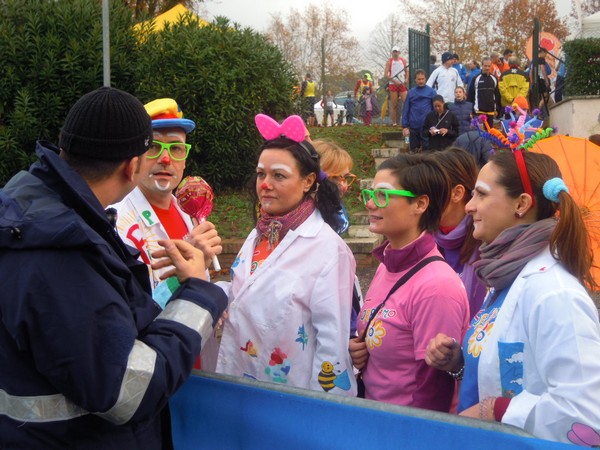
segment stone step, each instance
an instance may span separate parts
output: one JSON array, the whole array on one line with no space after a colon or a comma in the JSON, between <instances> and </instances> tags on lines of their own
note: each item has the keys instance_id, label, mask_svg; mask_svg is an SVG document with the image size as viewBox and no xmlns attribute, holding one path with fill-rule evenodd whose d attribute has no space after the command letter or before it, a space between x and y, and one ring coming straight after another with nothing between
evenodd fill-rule
<instances>
[{"instance_id":1,"label":"stone step","mask_svg":"<svg viewBox=\"0 0 600 450\"><path fill-rule=\"evenodd\" d=\"M352 238L370 237L374 237L379 236L369 231L369 227L368 223L363 225L351 225L348 230L348 236Z\"/></svg>"},{"instance_id":2,"label":"stone step","mask_svg":"<svg viewBox=\"0 0 600 450\"><path fill-rule=\"evenodd\" d=\"M355 256L361 254L366 255L366 254L370 255L373 249L379 245L383 242L383 237L379 235L371 237L346 237L344 240L351 250Z\"/></svg>"},{"instance_id":3,"label":"stone step","mask_svg":"<svg viewBox=\"0 0 600 450\"><path fill-rule=\"evenodd\" d=\"M350 220L351 226L354 225L368 225L369 223L368 212L366 211L363 211L354 213L350 216Z\"/></svg>"},{"instance_id":4,"label":"stone step","mask_svg":"<svg viewBox=\"0 0 600 450\"><path fill-rule=\"evenodd\" d=\"M371 155L375 158L388 158L396 156L400 153L401 153L401 149L398 147L391 147L387 148L380 148L372 149L371 151Z\"/></svg>"},{"instance_id":5,"label":"stone step","mask_svg":"<svg viewBox=\"0 0 600 450\"><path fill-rule=\"evenodd\" d=\"M399 131L385 132L381 132L381 137L384 142L387 141L399 140L402 141L403 139L403 135L401 127Z\"/></svg>"},{"instance_id":6,"label":"stone step","mask_svg":"<svg viewBox=\"0 0 600 450\"><path fill-rule=\"evenodd\" d=\"M398 148L404 153L408 151L408 147L405 142L403 137L401 140L390 140L384 141L386 145L391 146L389 147L394 147Z\"/></svg>"}]
</instances>

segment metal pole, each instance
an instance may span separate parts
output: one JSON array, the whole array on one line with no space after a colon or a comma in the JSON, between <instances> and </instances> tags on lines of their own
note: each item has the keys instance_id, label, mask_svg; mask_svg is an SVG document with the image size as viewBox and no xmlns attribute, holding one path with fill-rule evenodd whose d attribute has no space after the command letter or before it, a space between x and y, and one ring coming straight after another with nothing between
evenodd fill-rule
<instances>
[{"instance_id":1,"label":"metal pole","mask_svg":"<svg viewBox=\"0 0 600 450\"><path fill-rule=\"evenodd\" d=\"M325 90L326 86L325 81L325 40L324 36L321 40L321 90L322 98L324 98L325 94Z\"/></svg>"},{"instance_id":2,"label":"metal pole","mask_svg":"<svg viewBox=\"0 0 600 450\"><path fill-rule=\"evenodd\" d=\"M103 85L109 87L110 87L110 44L109 29L110 31L109 22L109 0L102 0L102 26L103 48Z\"/></svg>"},{"instance_id":3,"label":"metal pole","mask_svg":"<svg viewBox=\"0 0 600 450\"><path fill-rule=\"evenodd\" d=\"M532 76L532 99L530 107L530 112L539 107L539 85L540 81L539 76L539 30L540 26L538 16L534 20L534 25L532 39L532 66L531 70Z\"/></svg>"}]
</instances>

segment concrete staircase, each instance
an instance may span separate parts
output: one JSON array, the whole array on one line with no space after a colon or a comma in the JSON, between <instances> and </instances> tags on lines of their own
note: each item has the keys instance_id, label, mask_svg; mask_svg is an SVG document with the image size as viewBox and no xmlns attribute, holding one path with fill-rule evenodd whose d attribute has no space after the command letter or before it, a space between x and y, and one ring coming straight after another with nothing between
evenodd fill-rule
<instances>
[{"instance_id":1,"label":"concrete staircase","mask_svg":"<svg viewBox=\"0 0 600 450\"><path fill-rule=\"evenodd\" d=\"M357 267L365 267L374 264L375 262L371 254L373 249L380 245L383 240L382 236L371 233L368 229L369 225L367 211L355 213L350 217L350 226L348 230L348 236L344 238L345 241L351 249L356 259ZM386 132L381 134L384 145L382 148L371 149L371 154L376 168L384 161L389 158L408 151L404 138L401 132ZM360 179L360 189L369 189L372 185L372 179Z\"/></svg>"}]
</instances>

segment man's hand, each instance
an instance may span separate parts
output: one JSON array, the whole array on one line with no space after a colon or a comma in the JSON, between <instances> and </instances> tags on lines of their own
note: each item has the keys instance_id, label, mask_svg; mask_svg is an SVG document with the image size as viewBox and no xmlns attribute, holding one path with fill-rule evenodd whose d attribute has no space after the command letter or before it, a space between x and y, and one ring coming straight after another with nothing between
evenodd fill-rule
<instances>
[{"instance_id":1,"label":"man's hand","mask_svg":"<svg viewBox=\"0 0 600 450\"><path fill-rule=\"evenodd\" d=\"M408 127L404 127L406 128L403 128L402 132L404 137L409 136L410 134L410 129Z\"/></svg>"},{"instance_id":2,"label":"man's hand","mask_svg":"<svg viewBox=\"0 0 600 450\"><path fill-rule=\"evenodd\" d=\"M152 253L152 257L158 259L150 265L155 270L173 266L172 270L167 270L161 277L163 280L175 275L181 284L189 278L198 278L206 280L206 271L205 256L201 251L190 244L182 240L160 240L156 242L163 248Z\"/></svg>"},{"instance_id":3,"label":"man's hand","mask_svg":"<svg viewBox=\"0 0 600 450\"><path fill-rule=\"evenodd\" d=\"M198 224L194 218L193 222L195 226L185 239L188 242L198 249L201 250L204 255L206 267L209 267L212 261L214 256L221 254L222 250L221 239L213 223L206 221Z\"/></svg>"}]
</instances>

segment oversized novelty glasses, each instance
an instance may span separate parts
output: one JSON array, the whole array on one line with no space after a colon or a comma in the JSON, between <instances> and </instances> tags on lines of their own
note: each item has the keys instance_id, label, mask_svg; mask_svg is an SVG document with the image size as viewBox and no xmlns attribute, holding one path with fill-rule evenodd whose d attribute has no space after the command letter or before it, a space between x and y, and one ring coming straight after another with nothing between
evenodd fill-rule
<instances>
[{"instance_id":1,"label":"oversized novelty glasses","mask_svg":"<svg viewBox=\"0 0 600 450\"><path fill-rule=\"evenodd\" d=\"M342 184L340 183L345 183L348 187L352 185L355 180L356 180L357 176L351 173L347 173L346 175L329 175L329 179L334 182L337 183Z\"/></svg>"},{"instance_id":2,"label":"oversized novelty glasses","mask_svg":"<svg viewBox=\"0 0 600 450\"><path fill-rule=\"evenodd\" d=\"M157 140L153 140L147 153L146 152L146 157L150 159L155 159L159 158L166 149L170 157L170 158L176 161L180 161L185 160L188 156L191 148L191 144L181 143L177 142L171 143L165 143Z\"/></svg>"},{"instance_id":3,"label":"oversized novelty glasses","mask_svg":"<svg viewBox=\"0 0 600 450\"><path fill-rule=\"evenodd\" d=\"M404 190L378 189L371 190L367 189L362 189L362 195L363 203L366 205L369 200L373 199L375 205L380 208L387 207L389 203L389 196L392 195L414 198L418 196L410 191Z\"/></svg>"}]
</instances>

